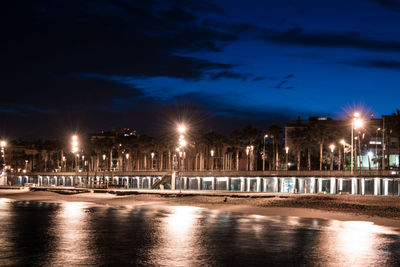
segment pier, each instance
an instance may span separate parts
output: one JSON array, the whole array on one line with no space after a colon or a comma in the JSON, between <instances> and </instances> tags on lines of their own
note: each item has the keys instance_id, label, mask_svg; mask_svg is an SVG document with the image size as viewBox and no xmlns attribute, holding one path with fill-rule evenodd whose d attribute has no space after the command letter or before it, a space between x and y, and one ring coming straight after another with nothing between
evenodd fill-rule
<instances>
[{"instance_id":1,"label":"pier","mask_svg":"<svg viewBox=\"0 0 400 267\"><path fill-rule=\"evenodd\" d=\"M170 172L166 171L134 171L132 172L61 172L14 174L7 177L8 185L45 187L52 186L66 186L80 188L113 188L143 190L156 190L160 189L169 190L200 190L246 192L285 193L303 193L316 194L320 193L331 194L371 195L400 196L400 179L398 171L360 171L351 175L350 171L221 171L203 171L199 172L183 171Z\"/></svg>"}]
</instances>

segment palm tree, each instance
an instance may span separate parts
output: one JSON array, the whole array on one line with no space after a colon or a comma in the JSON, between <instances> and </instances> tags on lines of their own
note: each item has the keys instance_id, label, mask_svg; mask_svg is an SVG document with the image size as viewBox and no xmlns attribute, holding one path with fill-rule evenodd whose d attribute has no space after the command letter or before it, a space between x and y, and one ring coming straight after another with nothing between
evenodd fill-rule
<instances>
[{"instance_id":1,"label":"palm tree","mask_svg":"<svg viewBox=\"0 0 400 267\"><path fill-rule=\"evenodd\" d=\"M313 141L315 141L319 146L319 168L320 172L322 170L323 158L323 148L325 144L329 138L329 130L326 124L322 122L318 123L314 123L310 125L310 129Z\"/></svg>"},{"instance_id":2,"label":"palm tree","mask_svg":"<svg viewBox=\"0 0 400 267\"><path fill-rule=\"evenodd\" d=\"M255 166L258 159L259 149L260 143L261 145L262 134L261 130L258 129L251 126L247 126L242 129L243 139L248 145L252 147L250 151L250 170L255 170ZM253 152L256 151L256 153Z\"/></svg>"},{"instance_id":3,"label":"palm tree","mask_svg":"<svg viewBox=\"0 0 400 267\"><path fill-rule=\"evenodd\" d=\"M290 147L296 154L297 162L297 170L300 171L301 167L301 152L306 148L307 144L307 135L306 137L307 129L305 128L297 127L293 130L295 131L288 132L288 139L291 140Z\"/></svg>"},{"instance_id":4,"label":"palm tree","mask_svg":"<svg viewBox=\"0 0 400 267\"><path fill-rule=\"evenodd\" d=\"M279 168L279 145L282 135L283 132L281 127L277 125L271 125L268 129L268 133L271 137L273 141L273 156L274 154L273 160L274 170L278 170Z\"/></svg>"},{"instance_id":5,"label":"palm tree","mask_svg":"<svg viewBox=\"0 0 400 267\"><path fill-rule=\"evenodd\" d=\"M235 153L235 168L238 172L239 168L239 155L240 149L243 143L242 140L242 132L239 130L235 130L230 134L229 141L229 142L232 148Z\"/></svg>"}]
</instances>

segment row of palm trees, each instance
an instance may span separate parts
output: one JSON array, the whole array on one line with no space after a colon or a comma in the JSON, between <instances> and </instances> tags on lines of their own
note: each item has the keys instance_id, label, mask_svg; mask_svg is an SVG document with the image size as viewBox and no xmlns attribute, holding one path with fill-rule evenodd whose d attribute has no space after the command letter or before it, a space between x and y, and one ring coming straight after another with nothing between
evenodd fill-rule
<instances>
[{"instance_id":1,"label":"row of palm trees","mask_svg":"<svg viewBox=\"0 0 400 267\"><path fill-rule=\"evenodd\" d=\"M212 170L236 171L241 170L279 170L290 169L305 170L342 169L348 168L350 163L346 161L345 153L349 153L349 144L343 145L338 141L342 139L349 143L350 137L349 127L337 127L323 123L311 123L303 124L299 119L291 131L284 132L283 128L277 125L272 125L265 131L249 126L231 132L230 136L225 136L213 131L190 131L186 133L188 142L180 152L176 151L178 144L178 137L176 133L170 133L155 137L145 135L133 136L113 135L89 138L81 141L82 145L77 153L70 153L70 142L51 141L32 143L28 146L14 141L15 147L25 147L25 149L15 150L9 158L9 163L15 170L38 171L101 171L108 170L125 171L148 170L176 170L180 169L197 171ZM355 131L355 157L365 154L369 141L376 135L367 123L363 129ZM400 111L398 110L386 122L386 140L390 140L389 135L400 136ZM335 144L334 153L330 149L330 144ZM355 161L355 170L362 163Z\"/></svg>"}]
</instances>

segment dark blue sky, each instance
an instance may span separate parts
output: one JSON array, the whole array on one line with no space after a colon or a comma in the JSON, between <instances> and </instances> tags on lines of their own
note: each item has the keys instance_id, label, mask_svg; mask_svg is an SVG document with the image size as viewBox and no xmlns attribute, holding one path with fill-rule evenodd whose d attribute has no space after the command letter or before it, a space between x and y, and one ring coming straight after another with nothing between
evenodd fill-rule
<instances>
[{"instance_id":1,"label":"dark blue sky","mask_svg":"<svg viewBox=\"0 0 400 267\"><path fill-rule=\"evenodd\" d=\"M212 129L225 133L248 124L264 129L271 123L283 123L289 119L319 115L341 118L352 109L360 107L377 116L394 112L399 107L400 61L400 0L329 1L296 1L292 0L270 1L211 1L195 0L173 1L2 1L0 5L0 18L3 30L0 38L1 60L0 86L2 94L0 100L1 136L34 138L43 135L53 137L74 131L87 132L113 128L130 127L141 133L156 134L169 130L177 119L188 120L194 127Z\"/></svg>"}]
</instances>

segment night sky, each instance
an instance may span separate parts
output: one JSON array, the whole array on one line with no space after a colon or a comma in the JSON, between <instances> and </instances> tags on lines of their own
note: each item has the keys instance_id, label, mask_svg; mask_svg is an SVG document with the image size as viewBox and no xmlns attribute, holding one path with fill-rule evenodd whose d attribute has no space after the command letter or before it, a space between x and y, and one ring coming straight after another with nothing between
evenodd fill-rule
<instances>
[{"instance_id":1,"label":"night sky","mask_svg":"<svg viewBox=\"0 0 400 267\"><path fill-rule=\"evenodd\" d=\"M48 138L61 137L72 132L84 133L117 128L130 127L141 133L156 135L172 130L176 120L185 120L194 128L207 130L212 129L225 134L236 128L251 124L264 130L272 123L281 123L298 117L319 116L343 117L354 108L362 108L378 117L383 114L391 114L399 107L400 61L400 0L336 0L300 1L290 0L270 1L252 0L240 1L230 0L210 1L198 0L86 1L82 0L22 1L6 1L0 3L1 34L0 39L0 136L11 138Z\"/></svg>"}]
</instances>

